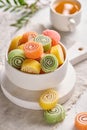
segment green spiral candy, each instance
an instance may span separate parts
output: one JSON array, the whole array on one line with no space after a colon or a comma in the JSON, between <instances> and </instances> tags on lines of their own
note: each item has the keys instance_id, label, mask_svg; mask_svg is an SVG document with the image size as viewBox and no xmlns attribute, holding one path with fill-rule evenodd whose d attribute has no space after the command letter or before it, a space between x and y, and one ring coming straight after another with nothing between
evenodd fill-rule
<instances>
[{"instance_id":1,"label":"green spiral candy","mask_svg":"<svg viewBox=\"0 0 87 130\"><path fill-rule=\"evenodd\" d=\"M23 62L25 60L24 51L19 49L15 49L11 51L8 53L8 63L12 66L18 69L20 69Z\"/></svg>"},{"instance_id":2,"label":"green spiral candy","mask_svg":"<svg viewBox=\"0 0 87 130\"><path fill-rule=\"evenodd\" d=\"M42 44L44 49L44 53L45 52L51 49L51 43L52 41L50 37L42 35L39 35L35 37L34 41Z\"/></svg>"},{"instance_id":3,"label":"green spiral candy","mask_svg":"<svg viewBox=\"0 0 87 130\"><path fill-rule=\"evenodd\" d=\"M43 71L47 73L50 72L51 72L57 69L58 65L58 61L55 55L51 54L47 54L43 56L40 62L41 63L41 67Z\"/></svg>"},{"instance_id":4,"label":"green spiral candy","mask_svg":"<svg viewBox=\"0 0 87 130\"><path fill-rule=\"evenodd\" d=\"M51 110L44 111L44 118L47 123L52 124L60 122L64 120L65 118L65 111L62 105L58 104L57 103L56 107Z\"/></svg>"}]
</instances>

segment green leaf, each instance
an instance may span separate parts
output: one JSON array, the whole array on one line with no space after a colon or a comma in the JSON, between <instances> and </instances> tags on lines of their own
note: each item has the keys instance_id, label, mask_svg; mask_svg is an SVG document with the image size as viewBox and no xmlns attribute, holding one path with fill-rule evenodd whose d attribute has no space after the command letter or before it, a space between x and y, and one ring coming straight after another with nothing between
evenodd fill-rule
<instances>
[{"instance_id":1,"label":"green leaf","mask_svg":"<svg viewBox=\"0 0 87 130\"><path fill-rule=\"evenodd\" d=\"M26 0L18 0L21 6L22 5L26 5L28 4L24 1Z\"/></svg>"},{"instance_id":2,"label":"green leaf","mask_svg":"<svg viewBox=\"0 0 87 130\"><path fill-rule=\"evenodd\" d=\"M14 12L15 11L17 7L13 7L10 11L10 12Z\"/></svg>"},{"instance_id":3,"label":"green leaf","mask_svg":"<svg viewBox=\"0 0 87 130\"><path fill-rule=\"evenodd\" d=\"M0 5L0 8L3 8L4 6L5 5Z\"/></svg>"},{"instance_id":4,"label":"green leaf","mask_svg":"<svg viewBox=\"0 0 87 130\"><path fill-rule=\"evenodd\" d=\"M9 11L10 13L14 12L18 14L18 16L19 16L17 20L12 24L10 25L15 27L19 30L20 29L28 23L30 19L33 15L34 14L36 14L34 13L38 11L38 7L37 4L39 0L34 0L36 1L32 3L34 4L29 5L24 1L26 0L12 0L14 1L10 0L3 0L5 1L1 0L0 1L0 7L3 8L3 11Z\"/></svg>"},{"instance_id":5,"label":"green leaf","mask_svg":"<svg viewBox=\"0 0 87 130\"><path fill-rule=\"evenodd\" d=\"M9 6L5 8L4 11L7 11L11 8Z\"/></svg>"},{"instance_id":6,"label":"green leaf","mask_svg":"<svg viewBox=\"0 0 87 130\"><path fill-rule=\"evenodd\" d=\"M11 5L11 2L8 0L6 0L7 3Z\"/></svg>"},{"instance_id":7,"label":"green leaf","mask_svg":"<svg viewBox=\"0 0 87 130\"><path fill-rule=\"evenodd\" d=\"M5 3L1 0L0 1L0 3L4 4Z\"/></svg>"},{"instance_id":8,"label":"green leaf","mask_svg":"<svg viewBox=\"0 0 87 130\"><path fill-rule=\"evenodd\" d=\"M14 1L14 2L17 6L18 4L19 3L15 0Z\"/></svg>"}]
</instances>

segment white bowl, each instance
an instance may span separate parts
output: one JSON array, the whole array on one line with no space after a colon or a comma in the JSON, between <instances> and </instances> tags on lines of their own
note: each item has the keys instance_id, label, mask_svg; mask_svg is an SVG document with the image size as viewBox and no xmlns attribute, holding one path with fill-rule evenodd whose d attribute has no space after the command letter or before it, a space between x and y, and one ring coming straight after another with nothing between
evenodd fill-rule
<instances>
[{"instance_id":1,"label":"white bowl","mask_svg":"<svg viewBox=\"0 0 87 130\"><path fill-rule=\"evenodd\" d=\"M9 64L8 61L7 54L8 56L8 50L6 54L5 64L5 68L6 74L8 78L12 83L21 88L23 88L29 90L44 90L49 88L53 88L58 86L58 84L62 82L66 74L68 65L67 51L65 47L61 42L60 44L62 47L64 52L65 58L65 60L63 64L57 69L53 72L44 74L29 74L22 72L21 71L16 69Z\"/></svg>"}]
</instances>

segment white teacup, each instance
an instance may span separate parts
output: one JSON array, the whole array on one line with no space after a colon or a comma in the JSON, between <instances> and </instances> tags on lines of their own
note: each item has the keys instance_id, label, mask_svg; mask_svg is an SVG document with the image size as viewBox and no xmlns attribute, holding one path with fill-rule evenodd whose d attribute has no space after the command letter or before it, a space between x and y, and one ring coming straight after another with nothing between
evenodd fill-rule
<instances>
[{"instance_id":1,"label":"white teacup","mask_svg":"<svg viewBox=\"0 0 87 130\"><path fill-rule=\"evenodd\" d=\"M78 7L79 7L79 11L75 12L72 14L66 14L60 13L55 10L56 5L60 2L66 1L67 0L54 0L51 2L50 9L50 16L53 27L57 29L58 30L67 32L68 31L74 31L76 27L80 22L81 18L82 7L80 2L76 0L68 0L68 1L75 2Z\"/></svg>"},{"instance_id":2,"label":"white teacup","mask_svg":"<svg viewBox=\"0 0 87 130\"><path fill-rule=\"evenodd\" d=\"M16 69L9 64L8 61L8 50L6 54L5 65L5 71L8 78L12 83L21 88L29 90L43 90L56 87L58 86L58 84L62 82L66 75L67 70L68 66L68 60L67 51L65 47L61 42L60 44L62 47L64 52L65 58L65 60L63 64L57 69L53 72L45 74L31 74L25 73L21 71Z\"/></svg>"}]
</instances>

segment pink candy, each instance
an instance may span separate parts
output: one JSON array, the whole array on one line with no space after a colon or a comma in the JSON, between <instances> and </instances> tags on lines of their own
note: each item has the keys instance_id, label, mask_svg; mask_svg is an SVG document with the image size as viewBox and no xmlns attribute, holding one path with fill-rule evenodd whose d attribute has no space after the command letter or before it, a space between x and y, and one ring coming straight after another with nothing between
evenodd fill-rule
<instances>
[{"instance_id":1,"label":"pink candy","mask_svg":"<svg viewBox=\"0 0 87 130\"><path fill-rule=\"evenodd\" d=\"M57 45L59 43L60 39L60 34L57 32L53 30L45 29L47 30L43 31L43 34L50 37L52 40L52 46Z\"/></svg>"}]
</instances>

